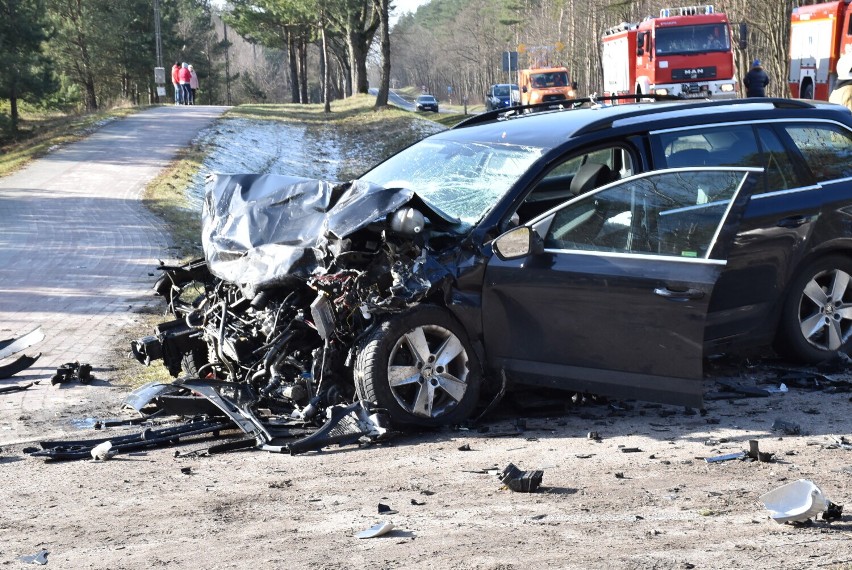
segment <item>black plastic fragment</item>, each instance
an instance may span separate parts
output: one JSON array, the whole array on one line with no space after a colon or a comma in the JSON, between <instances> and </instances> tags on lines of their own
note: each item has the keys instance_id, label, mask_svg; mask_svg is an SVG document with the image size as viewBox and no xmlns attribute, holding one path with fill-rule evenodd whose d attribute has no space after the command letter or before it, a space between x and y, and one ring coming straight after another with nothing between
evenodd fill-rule
<instances>
[{"instance_id":1,"label":"black plastic fragment","mask_svg":"<svg viewBox=\"0 0 852 570\"><path fill-rule=\"evenodd\" d=\"M26 390L33 386L35 383L29 383L25 384L22 384L10 386L6 386L0 387L0 394L17 392Z\"/></svg>"},{"instance_id":2,"label":"black plastic fragment","mask_svg":"<svg viewBox=\"0 0 852 570\"><path fill-rule=\"evenodd\" d=\"M22 355L9 364L0 367L0 379L4 379L9 378L18 373L32 366L40 357L42 353L38 353L37 355L31 357L31 356Z\"/></svg>"},{"instance_id":3,"label":"black plastic fragment","mask_svg":"<svg viewBox=\"0 0 852 570\"><path fill-rule=\"evenodd\" d=\"M822 519L825 521L831 521L840 520L842 517L843 505L838 505L830 501L827 501L827 506L825 510L822 514Z\"/></svg>"},{"instance_id":4,"label":"black plastic fragment","mask_svg":"<svg viewBox=\"0 0 852 570\"><path fill-rule=\"evenodd\" d=\"M91 458L91 450L102 442L112 441L112 451L118 453L171 445L179 441L180 437L209 434L234 427L232 423L221 419L213 420L194 421L183 425L155 430L147 428L140 433L119 437L72 441L48 441L40 442L42 449L29 453L33 456L42 457L51 460L75 460Z\"/></svg>"},{"instance_id":5,"label":"black plastic fragment","mask_svg":"<svg viewBox=\"0 0 852 570\"><path fill-rule=\"evenodd\" d=\"M543 476L543 471L539 470L529 471L523 471L517 468L514 464L510 463L503 471L500 475L500 481L504 484L511 490L517 492L533 492L537 490L541 483Z\"/></svg>"}]
</instances>

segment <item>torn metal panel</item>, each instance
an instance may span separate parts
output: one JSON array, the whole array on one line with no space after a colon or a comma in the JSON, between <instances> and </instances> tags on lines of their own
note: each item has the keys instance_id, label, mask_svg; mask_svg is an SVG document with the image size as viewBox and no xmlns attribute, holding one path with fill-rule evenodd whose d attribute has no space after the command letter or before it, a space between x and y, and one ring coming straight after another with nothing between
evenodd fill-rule
<instances>
[{"instance_id":1,"label":"torn metal panel","mask_svg":"<svg viewBox=\"0 0 852 570\"><path fill-rule=\"evenodd\" d=\"M271 440L272 436L267 429L254 414L250 407L255 403L256 398L250 391L247 385L229 382L208 380L195 380L187 379L182 382L182 385L200 394L209 400L221 410L243 431L247 434L255 437L258 445L265 444Z\"/></svg>"},{"instance_id":2,"label":"torn metal panel","mask_svg":"<svg viewBox=\"0 0 852 570\"><path fill-rule=\"evenodd\" d=\"M141 413L141 410L152 402L156 398L163 395L176 393L183 390L182 386L174 384L167 384L156 382L151 382L145 384L134 390L123 400L122 405L128 407L132 408Z\"/></svg>"},{"instance_id":3,"label":"torn metal panel","mask_svg":"<svg viewBox=\"0 0 852 570\"><path fill-rule=\"evenodd\" d=\"M0 379L4 379L9 378L18 373L31 367L40 357L42 353L39 353L34 356L21 355L11 363L1 366L0 367Z\"/></svg>"},{"instance_id":4,"label":"torn metal panel","mask_svg":"<svg viewBox=\"0 0 852 570\"><path fill-rule=\"evenodd\" d=\"M0 341L0 360L1 360L19 352L43 340L45 336L40 326L29 333L17 338L9 339Z\"/></svg>"}]
</instances>

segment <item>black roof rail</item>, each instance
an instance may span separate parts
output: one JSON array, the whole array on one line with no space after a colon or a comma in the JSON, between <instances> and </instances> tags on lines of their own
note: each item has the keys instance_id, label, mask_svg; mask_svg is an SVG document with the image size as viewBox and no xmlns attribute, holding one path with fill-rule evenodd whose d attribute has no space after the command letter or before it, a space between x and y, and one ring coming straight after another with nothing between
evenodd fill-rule
<instances>
[{"instance_id":1,"label":"black roof rail","mask_svg":"<svg viewBox=\"0 0 852 570\"><path fill-rule=\"evenodd\" d=\"M489 111L472 116L454 125L453 129L467 127L497 119L507 119L519 116L534 111L549 111L568 110L596 105L603 105L609 102L620 101L635 102L641 100L670 101L684 101L684 99L672 95L640 94L626 94L622 95L591 96L582 98L559 100L535 104L521 105Z\"/></svg>"},{"instance_id":2,"label":"black roof rail","mask_svg":"<svg viewBox=\"0 0 852 570\"><path fill-rule=\"evenodd\" d=\"M815 108L814 104L806 100L778 98L743 98L716 100L710 99L690 99L669 95L643 94L624 94L626 95L589 96L589 97L518 106L484 112L470 117L456 124L452 128L463 128L494 120L516 118L532 111L568 110L615 102L677 101L683 103L688 108L703 108L710 104L714 106L732 106L757 103L771 103L777 108ZM608 118L588 124L575 134L581 134L610 127L614 119ZM645 108L630 114L619 115L618 119L655 113L659 110Z\"/></svg>"},{"instance_id":3,"label":"black roof rail","mask_svg":"<svg viewBox=\"0 0 852 570\"><path fill-rule=\"evenodd\" d=\"M695 100L676 98L685 104L678 106L678 110L683 110L712 107L722 107L735 106L759 103L771 103L775 108L798 109L816 108L814 104L806 100L778 98L744 98L717 100L705 99ZM620 115L616 117L608 117L589 123L575 132L574 137L605 129L611 128L614 121L651 114L658 113L660 109L650 108L642 108L630 113Z\"/></svg>"}]
</instances>

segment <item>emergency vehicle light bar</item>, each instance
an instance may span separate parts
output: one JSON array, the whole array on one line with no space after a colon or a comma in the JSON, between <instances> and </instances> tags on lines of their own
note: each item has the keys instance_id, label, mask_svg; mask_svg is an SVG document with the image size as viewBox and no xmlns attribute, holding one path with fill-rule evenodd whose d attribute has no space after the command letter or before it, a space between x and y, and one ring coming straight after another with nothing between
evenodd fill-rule
<instances>
[{"instance_id":1,"label":"emergency vehicle light bar","mask_svg":"<svg viewBox=\"0 0 852 570\"><path fill-rule=\"evenodd\" d=\"M602 33L605 35L611 35L623 31L634 29L638 27L637 24L633 23L622 22L622 23L611 27L607 29Z\"/></svg>"},{"instance_id":2,"label":"emergency vehicle light bar","mask_svg":"<svg viewBox=\"0 0 852 570\"><path fill-rule=\"evenodd\" d=\"M673 8L665 8L660 10L660 17L663 18L674 16L701 15L713 14L715 10L713 5L700 5L696 6L692 6Z\"/></svg>"}]
</instances>

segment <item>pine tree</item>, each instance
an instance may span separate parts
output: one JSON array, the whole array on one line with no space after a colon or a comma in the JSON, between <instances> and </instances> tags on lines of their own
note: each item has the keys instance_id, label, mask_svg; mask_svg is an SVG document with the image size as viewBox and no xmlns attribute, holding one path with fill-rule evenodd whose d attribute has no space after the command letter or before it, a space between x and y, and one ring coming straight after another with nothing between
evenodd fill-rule
<instances>
[{"instance_id":1,"label":"pine tree","mask_svg":"<svg viewBox=\"0 0 852 570\"><path fill-rule=\"evenodd\" d=\"M51 62L43 53L43 46L47 36L45 23L43 2L39 0L0 0L0 80L0 97L10 100L10 114L12 131L16 131L19 123L18 101L30 99L37 100L54 91L59 87L53 74Z\"/></svg>"}]
</instances>

